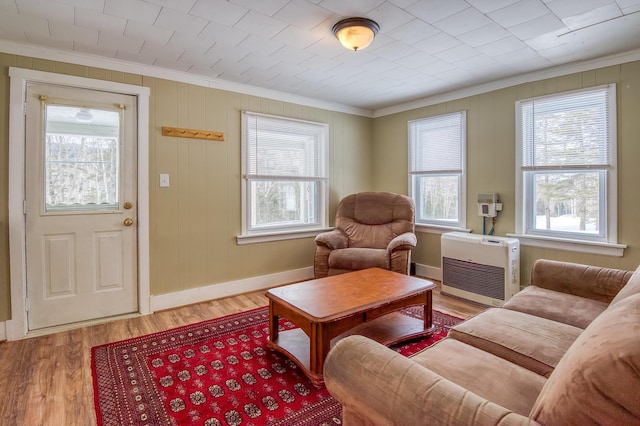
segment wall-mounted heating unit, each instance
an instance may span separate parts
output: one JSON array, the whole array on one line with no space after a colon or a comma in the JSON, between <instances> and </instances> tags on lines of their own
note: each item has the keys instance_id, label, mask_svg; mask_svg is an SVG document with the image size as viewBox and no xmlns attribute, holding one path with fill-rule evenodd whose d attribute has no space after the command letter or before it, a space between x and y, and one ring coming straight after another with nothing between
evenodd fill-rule
<instances>
[{"instance_id":1,"label":"wall-mounted heating unit","mask_svg":"<svg viewBox=\"0 0 640 426\"><path fill-rule=\"evenodd\" d=\"M442 292L490 306L500 306L520 290L519 267L520 260L519 253L519 239L465 233L461 232L450 232L442 235L441 241L442 269Z\"/></svg>"}]
</instances>

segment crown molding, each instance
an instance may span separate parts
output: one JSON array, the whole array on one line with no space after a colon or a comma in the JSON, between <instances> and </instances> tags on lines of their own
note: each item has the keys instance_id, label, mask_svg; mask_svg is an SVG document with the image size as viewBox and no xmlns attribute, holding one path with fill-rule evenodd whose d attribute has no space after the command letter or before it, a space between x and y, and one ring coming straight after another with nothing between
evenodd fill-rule
<instances>
[{"instance_id":1,"label":"crown molding","mask_svg":"<svg viewBox=\"0 0 640 426\"><path fill-rule=\"evenodd\" d=\"M552 78L614 65L640 60L640 49L629 51L588 60L561 65L490 82L443 93L396 105L375 110L372 114L374 118L390 115L433 105L506 88L520 84Z\"/></svg>"},{"instance_id":2,"label":"crown molding","mask_svg":"<svg viewBox=\"0 0 640 426\"><path fill-rule=\"evenodd\" d=\"M155 66L135 63L114 58L108 58L85 53L65 51L3 40L0 40L0 53L4 53L81 65L146 76L165 79L198 86L222 90L260 97L338 112L373 118L373 111L342 104L329 102L293 94L215 78L197 75Z\"/></svg>"}]
</instances>

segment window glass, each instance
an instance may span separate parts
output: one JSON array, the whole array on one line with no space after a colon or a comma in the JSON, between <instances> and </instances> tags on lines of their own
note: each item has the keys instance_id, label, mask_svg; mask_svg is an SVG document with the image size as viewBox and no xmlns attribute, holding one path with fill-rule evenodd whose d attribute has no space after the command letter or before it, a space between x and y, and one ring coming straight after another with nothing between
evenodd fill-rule
<instances>
[{"instance_id":1,"label":"window glass","mask_svg":"<svg viewBox=\"0 0 640 426\"><path fill-rule=\"evenodd\" d=\"M120 146L120 112L55 105L46 105L46 122L44 151L45 181L45 210L51 212L82 210L118 210Z\"/></svg>"}]
</instances>

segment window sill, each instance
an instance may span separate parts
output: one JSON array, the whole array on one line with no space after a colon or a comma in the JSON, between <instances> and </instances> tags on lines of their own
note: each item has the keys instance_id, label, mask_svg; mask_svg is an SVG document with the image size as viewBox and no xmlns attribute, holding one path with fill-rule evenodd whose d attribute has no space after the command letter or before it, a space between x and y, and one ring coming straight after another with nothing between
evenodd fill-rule
<instances>
[{"instance_id":1,"label":"window sill","mask_svg":"<svg viewBox=\"0 0 640 426\"><path fill-rule=\"evenodd\" d=\"M279 241L314 237L320 233L333 230L335 228L316 228L297 231L285 231L265 233L245 235L239 235L236 237L238 245L252 244L257 243Z\"/></svg>"},{"instance_id":2,"label":"window sill","mask_svg":"<svg viewBox=\"0 0 640 426\"><path fill-rule=\"evenodd\" d=\"M516 238L520 240L521 245L571 251L615 257L622 257L627 246L623 244L618 244L595 242L577 240L546 237L518 234L512 234L506 233L507 236Z\"/></svg>"},{"instance_id":3,"label":"window sill","mask_svg":"<svg viewBox=\"0 0 640 426\"><path fill-rule=\"evenodd\" d=\"M416 232L420 232L436 234L442 234L448 232L465 232L469 233L473 230L464 228L451 226L435 225L431 225L421 224L415 223Z\"/></svg>"}]
</instances>

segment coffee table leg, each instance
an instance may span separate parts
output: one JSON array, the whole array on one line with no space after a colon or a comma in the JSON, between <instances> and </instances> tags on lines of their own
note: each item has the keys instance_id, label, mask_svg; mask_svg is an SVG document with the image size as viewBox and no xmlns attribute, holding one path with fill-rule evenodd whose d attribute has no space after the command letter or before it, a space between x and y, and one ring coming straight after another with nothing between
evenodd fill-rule
<instances>
[{"instance_id":1,"label":"coffee table leg","mask_svg":"<svg viewBox=\"0 0 640 426\"><path fill-rule=\"evenodd\" d=\"M311 326L310 347L310 372L309 377L313 385L319 388L324 387L323 370L324 361L329 351L331 338L329 334L329 330L320 323L312 323Z\"/></svg>"},{"instance_id":2,"label":"coffee table leg","mask_svg":"<svg viewBox=\"0 0 640 426\"><path fill-rule=\"evenodd\" d=\"M272 301L270 301L269 306L269 333L271 342L276 342L278 337L279 320L278 316L273 314L274 310L274 305Z\"/></svg>"},{"instance_id":3,"label":"coffee table leg","mask_svg":"<svg viewBox=\"0 0 640 426\"><path fill-rule=\"evenodd\" d=\"M426 292L426 298L424 310L424 331L428 331L432 330L433 326L432 319L432 291L430 290Z\"/></svg>"}]
</instances>

